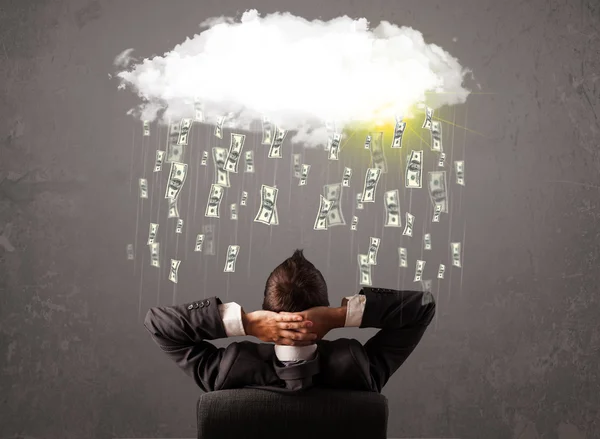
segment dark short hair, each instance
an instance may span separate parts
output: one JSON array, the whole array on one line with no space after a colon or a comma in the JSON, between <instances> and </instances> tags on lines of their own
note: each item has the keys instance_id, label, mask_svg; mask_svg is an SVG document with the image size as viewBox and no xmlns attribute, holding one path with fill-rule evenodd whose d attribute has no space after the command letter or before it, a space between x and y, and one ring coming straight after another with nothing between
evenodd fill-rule
<instances>
[{"instance_id":1,"label":"dark short hair","mask_svg":"<svg viewBox=\"0 0 600 439\"><path fill-rule=\"evenodd\" d=\"M329 306L327 291L327 285L320 271L309 261L305 258L301 249L297 249L293 255L274 269L267 279L264 292L263 310L275 312L299 312L317 306Z\"/></svg>"}]
</instances>

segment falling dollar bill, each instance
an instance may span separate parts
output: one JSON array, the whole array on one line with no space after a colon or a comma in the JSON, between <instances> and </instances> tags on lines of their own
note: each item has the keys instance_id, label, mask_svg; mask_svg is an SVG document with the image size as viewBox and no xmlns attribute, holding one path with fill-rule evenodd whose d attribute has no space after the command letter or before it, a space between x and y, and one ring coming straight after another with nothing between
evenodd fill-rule
<instances>
[{"instance_id":1,"label":"falling dollar bill","mask_svg":"<svg viewBox=\"0 0 600 439\"><path fill-rule=\"evenodd\" d=\"M267 116L263 116L262 121L262 144L265 145L271 145L272 141L272 124Z\"/></svg>"},{"instance_id":2,"label":"falling dollar bill","mask_svg":"<svg viewBox=\"0 0 600 439\"><path fill-rule=\"evenodd\" d=\"M283 130L276 126L275 129L275 133L273 137L272 142L268 154L268 158L282 158L282 145L285 138L287 134L287 130Z\"/></svg>"},{"instance_id":3,"label":"falling dollar bill","mask_svg":"<svg viewBox=\"0 0 600 439\"><path fill-rule=\"evenodd\" d=\"M232 133L231 136L231 140L229 150L227 156L225 160L224 171L236 173L238 172L238 166L241 155L242 150L245 142L245 135Z\"/></svg>"},{"instance_id":4,"label":"falling dollar bill","mask_svg":"<svg viewBox=\"0 0 600 439\"><path fill-rule=\"evenodd\" d=\"M383 145L383 132L378 132L376 133L371 133L371 142L370 147L372 167L375 168L380 169L382 173L387 173L387 160L384 154Z\"/></svg>"},{"instance_id":5,"label":"falling dollar bill","mask_svg":"<svg viewBox=\"0 0 600 439\"><path fill-rule=\"evenodd\" d=\"M399 261L399 267L406 268L408 267L407 253L407 249L403 247L399 247L398 249Z\"/></svg>"},{"instance_id":6,"label":"falling dollar bill","mask_svg":"<svg viewBox=\"0 0 600 439\"><path fill-rule=\"evenodd\" d=\"M233 220L238 220L237 204L236 203L232 203L230 206L230 219Z\"/></svg>"},{"instance_id":7,"label":"falling dollar bill","mask_svg":"<svg viewBox=\"0 0 600 439\"><path fill-rule=\"evenodd\" d=\"M440 121L433 121L431 124L431 151L441 152L443 151L442 142L442 127Z\"/></svg>"},{"instance_id":8,"label":"falling dollar bill","mask_svg":"<svg viewBox=\"0 0 600 439\"><path fill-rule=\"evenodd\" d=\"M424 250L430 250L432 249L431 240L431 235L430 233L426 233L423 238L424 246Z\"/></svg>"},{"instance_id":9,"label":"falling dollar bill","mask_svg":"<svg viewBox=\"0 0 600 439\"><path fill-rule=\"evenodd\" d=\"M177 221L176 229L176 233L181 235L183 227L184 223L183 219L179 218Z\"/></svg>"},{"instance_id":10,"label":"falling dollar bill","mask_svg":"<svg viewBox=\"0 0 600 439\"><path fill-rule=\"evenodd\" d=\"M445 265L440 263L437 276L438 279L444 279L445 267Z\"/></svg>"},{"instance_id":11,"label":"falling dollar bill","mask_svg":"<svg viewBox=\"0 0 600 439\"><path fill-rule=\"evenodd\" d=\"M178 199L169 199L168 201L169 205L168 218L177 218L180 216L177 203L178 203Z\"/></svg>"},{"instance_id":12,"label":"falling dollar bill","mask_svg":"<svg viewBox=\"0 0 600 439\"><path fill-rule=\"evenodd\" d=\"M338 133L333 133L333 134L329 139L328 152L329 150L329 160L339 160L340 143L341 143L342 134Z\"/></svg>"},{"instance_id":13,"label":"falling dollar bill","mask_svg":"<svg viewBox=\"0 0 600 439\"><path fill-rule=\"evenodd\" d=\"M148 120L144 120L143 123L143 136L150 136L150 124Z\"/></svg>"},{"instance_id":14,"label":"falling dollar bill","mask_svg":"<svg viewBox=\"0 0 600 439\"><path fill-rule=\"evenodd\" d=\"M178 270L181 262L182 261L178 260L171 259L171 264L168 278L170 281L174 283L178 283Z\"/></svg>"},{"instance_id":15,"label":"falling dollar bill","mask_svg":"<svg viewBox=\"0 0 600 439\"><path fill-rule=\"evenodd\" d=\"M429 193L432 204L434 208L440 205L440 212L448 213L447 191L446 180L446 171L433 171L428 173L428 185Z\"/></svg>"},{"instance_id":16,"label":"falling dollar bill","mask_svg":"<svg viewBox=\"0 0 600 439\"><path fill-rule=\"evenodd\" d=\"M241 206L246 206L247 201L248 197L248 193L246 191L242 191L242 193L240 203Z\"/></svg>"},{"instance_id":17,"label":"falling dollar bill","mask_svg":"<svg viewBox=\"0 0 600 439\"><path fill-rule=\"evenodd\" d=\"M452 261L452 265L456 267L461 267L461 243L459 242L451 242L450 245L451 245Z\"/></svg>"},{"instance_id":18,"label":"falling dollar bill","mask_svg":"<svg viewBox=\"0 0 600 439\"><path fill-rule=\"evenodd\" d=\"M372 237L370 237L370 243L368 252L367 257L368 255L368 264L371 265L377 265L377 256L380 244L380 238Z\"/></svg>"},{"instance_id":19,"label":"falling dollar bill","mask_svg":"<svg viewBox=\"0 0 600 439\"><path fill-rule=\"evenodd\" d=\"M245 152L245 172L248 173L254 173L253 152L252 150Z\"/></svg>"},{"instance_id":20,"label":"falling dollar bill","mask_svg":"<svg viewBox=\"0 0 600 439\"><path fill-rule=\"evenodd\" d=\"M180 131L177 143L177 145L188 145L188 141L190 132L192 125L192 119L190 118L183 118L180 123Z\"/></svg>"},{"instance_id":21,"label":"falling dollar bill","mask_svg":"<svg viewBox=\"0 0 600 439\"><path fill-rule=\"evenodd\" d=\"M432 222L439 222L440 218L441 210L441 205L436 205L434 209L434 213L433 215Z\"/></svg>"},{"instance_id":22,"label":"falling dollar bill","mask_svg":"<svg viewBox=\"0 0 600 439\"><path fill-rule=\"evenodd\" d=\"M203 151L202 154L201 165L203 166L207 166L208 157L208 153L207 151Z\"/></svg>"},{"instance_id":23,"label":"falling dollar bill","mask_svg":"<svg viewBox=\"0 0 600 439\"><path fill-rule=\"evenodd\" d=\"M162 169L162 165L166 155L165 151L160 150L156 150L156 157L155 161L154 172L160 172Z\"/></svg>"},{"instance_id":24,"label":"falling dollar bill","mask_svg":"<svg viewBox=\"0 0 600 439\"><path fill-rule=\"evenodd\" d=\"M371 272L371 266L368 262L368 256L363 254L358 254L358 262L360 273L360 285L370 286L372 285Z\"/></svg>"},{"instance_id":25,"label":"falling dollar bill","mask_svg":"<svg viewBox=\"0 0 600 439\"><path fill-rule=\"evenodd\" d=\"M406 212L406 224L402 234L405 236L409 236L412 237L413 235L413 230L415 217L411 214L408 212Z\"/></svg>"},{"instance_id":26,"label":"falling dollar bill","mask_svg":"<svg viewBox=\"0 0 600 439\"><path fill-rule=\"evenodd\" d=\"M214 234L214 225L210 224L206 224L202 227L204 238L205 243L205 248L204 253L207 255L215 255Z\"/></svg>"},{"instance_id":27,"label":"falling dollar bill","mask_svg":"<svg viewBox=\"0 0 600 439\"><path fill-rule=\"evenodd\" d=\"M359 210L363 210L364 208L362 201L362 193L360 192L356 194L356 209Z\"/></svg>"},{"instance_id":28,"label":"falling dollar bill","mask_svg":"<svg viewBox=\"0 0 600 439\"><path fill-rule=\"evenodd\" d=\"M456 184L463 186L465 186L464 164L464 161L455 161L454 163L456 178Z\"/></svg>"},{"instance_id":29,"label":"falling dollar bill","mask_svg":"<svg viewBox=\"0 0 600 439\"><path fill-rule=\"evenodd\" d=\"M368 168L366 172L365 177L364 186L362 195L361 202L374 202L375 200L376 190L380 177L382 171L378 168Z\"/></svg>"},{"instance_id":30,"label":"falling dollar bill","mask_svg":"<svg viewBox=\"0 0 600 439\"><path fill-rule=\"evenodd\" d=\"M403 134L406 128L406 122L403 122L401 119L397 119L395 124L394 135L392 143L391 148L401 148L402 146L402 142Z\"/></svg>"},{"instance_id":31,"label":"falling dollar bill","mask_svg":"<svg viewBox=\"0 0 600 439\"><path fill-rule=\"evenodd\" d=\"M307 183L307 177L311 167L311 165L306 164L302 164L301 167L301 174L299 184L299 186L305 186Z\"/></svg>"},{"instance_id":32,"label":"falling dollar bill","mask_svg":"<svg viewBox=\"0 0 600 439\"><path fill-rule=\"evenodd\" d=\"M155 223L150 223L149 230L149 235L147 243L147 245L150 245L154 243L156 238L159 226L159 224Z\"/></svg>"},{"instance_id":33,"label":"falling dollar bill","mask_svg":"<svg viewBox=\"0 0 600 439\"><path fill-rule=\"evenodd\" d=\"M421 280L422 288L425 293L423 296L423 301L422 299L423 304L430 303L432 303L431 302L429 298L431 295L431 291L432 281L430 280Z\"/></svg>"},{"instance_id":34,"label":"falling dollar bill","mask_svg":"<svg viewBox=\"0 0 600 439\"><path fill-rule=\"evenodd\" d=\"M438 167L444 167L445 163L446 154L443 152L442 151L439 155L438 162Z\"/></svg>"},{"instance_id":35,"label":"falling dollar bill","mask_svg":"<svg viewBox=\"0 0 600 439\"><path fill-rule=\"evenodd\" d=\"M170 199L177 199L179 196L183 186L186 180L188 165L183 163L173 162L172 161L168 183L165 194L165 198Z\"/></svg>"},{"instance_id":36,"label":"falling dollar bill","mask_svg":"<svg viewBox=\"0 0 600 439\"><path fill-rule=\"evenodd\" d=\"M276 209L276 205L278 193L278 189L274 187L268 186L263 184L261 187L260 198L260 206L254 221L262 223L268 225L272 225L274 213Z\"/></svg>"},{"instance_id":37,"label":"falling dollar bill","mask_svg":"<svg viewBox=\"0 0 600 439\"><path fill-rule=\"evenodd\" d=\"M144 178L140 178L139 181L140 194L140 198L145 199L149 198L148 197L148 184L146 179Z\"/></svg>"},{"instance_id":38,"label":"falling dollar bill","mask_svg":"<svg viewBox=\"0 0 600 439\"><path fill-rule=\"evenodd\" d=\"M223 127L225 119L225 116L218 116L217 118L215 127L214 132L214 136L220 139L224 138L223 137Z\"/></svg>"},{"instance_id":39,"label":"falling dollar bill","mask_svg":"<svg viewBox=\"0 0 600 439\"><path fill-rule=\"evenodd\" d=\"M127 260L134 260L134 251L133 244L127 244L126 250L127 254Z\"/></svg>"},{"instance_id":40,"label":"falling dollar bill","mask_svg":"<svg viewBox=\"0 0 600 439\"><path fill-rule=\"evenodd\" d=\"M333 183L335 184L324 185L324 196L327 201L331 201L332 203L327 216L327 227L330 227L340 225L346 225L341 207L342 187L342 183Z\"/></svg>"},{"instance_id":41,"label":"falling dollar bill","mask_svg":"<svg viewBox=\"0 0 600 439\"><path fill-rule=\"evenodd\" d=\"M167 147L166 158L166 162L170 163L175 162L182 162L184 155L184 146L178 144L180 134L181 122L172 122L169 126L168 140Z\"/></svg>"},{"instance_id":42,"label":"falling dollar bill","mask_svg":"<svg viewBox=\"0 0 600 439\"><path fill-rule=\"evenodd\" d=\"M160 263L159 256L160 244L157 242L153 242L155 243L150 244L151 262L151 266L159 268L160 267Z\"/></svg>"},{"instance_id":43,"label":"falling dollar bill","mask_svg":"<svg viewBox=\"0 0 600 439\"><path fill-rule=\"evenodd\" d=\"M349 187L350 185L350 180L352 176L352 169L348 167L345 167L344 170L343 174L343 178L342 185L345 187Z\"/></svg>"},{"instance_id":44,"label":"falling dollar bill","mask_svg":"<svg viewBox=\"0 0 600 439\"><path fill-rule=\"evenodd\" d=\"M399 190L395 189L396 190L391 190L384 193L385 220L384 227L401 227L400 209L399 202Z\"/></svg>"},{"instance_id":45,"label":"falling dollar bill","mask_svg":"<svg viewBox=\"0 0 600 439\"><path fill-rule=\"evenodd\" d=\"M426 107L425 119L423 123L422 128L431 130L433 113L433 109L428 107Z\"/></svg>"},{"instance_id":46,"label":"falling dollar bill","mask_svg":"<svg viewBox=\"0 0 600 439\"><path fill-rule=\"evenodd\" d=\"M351 229L352 231L356 231L357 230L358 218L357 216L353 216L351 225Z\"/></svg>"},{"instance_id":47,"label":"falling dollar bill","mask_svg":"<svg viewBox=\"0 0 600 439\"><path fill-rule=\"evenodd\" d=\"M195 246L194 251L197 252L202 252L202 248L204 240L204 234L197 234Z\"/></svg>"},{"instance_id":48,"label":"falling dollar bill","mask_svg":"<svg viewBox=\"0 0 600 439\"><path fill-rule=\"evenodd\" d=\"M235 266L237 257L239 253L240 247L239 245L229 245L228 248L226 257L226 261L224 269L224 272L235 272Z\"/></svg>"},{"instance_id":49,"label":"falling dollar bill","mask_svg":"<svg viewBox=\"0 0 600 439\"><path fill-rule=\"evenodd\" d=\"M425 267L426 261L421 260L417 260L416 263L416 267L414 279L414 282L420 282L422 279L423 272Z\"/></svg>"},{"instance_id":50,"label":"falling dollar bill","mask_svg":"<svg viewBox=\"0 0 600 439\"><path fill-rule=\"evenodd\" d=\"M301 154L293 154L293 161L294 177L297 178L301 178L301 166L302 168L301 161Z\"/></svg>"},{"instance_id":51,"label":"falling dollar bill","mask_svg":"<svg viewBox=\"0 0 600 439\"><path fill-rule=\"evenodd\" d=\"M212 152L214 168L215 184L225 187L230 187L230 181L229 174L224 168L226 160L227 152L226 148L217 147L213 147Z\"/></svg>"},{"instance_id":52,"label":"falling dollar bill","mask_svg":"<svg viewBox=\"0 0 600 439\"><path fill-rule=\"evenodd\" d=\"M364 145L364 149L370 149L371 145L372 138L371 135L367 135L365 141Z\"/></svg>"},{"instance_id":53,"label":"falling dollar bill","mask_svg":"<svg viewBox=\"0 0 600 439\"><path fill-rule=\"evenodd\" d=\"M224 193L224 189L222 186L215 184L211 184L211 187L205 211L205 217L220 218L220 205L223 198Z\"/></svg>"},{"instance_id":54,"label":"falling dollar bill","mask_svg":"<svg viewBox=\"0 0 600 439\"><path fill-rule=\"evenodd\" d=\"M331 207L334 201L329 201L324 197L320 194L320 201L318 213L313 227L314 230L328 230L328 214Z\"/></svg>"},{"instance_id":55,"label":"falling dollar bill","mask_svg":"<svg viewBox=\"0 0 600 439\"><path fill-rule=\"evenodd\" d=\"M423 155L423 151L421 150L419 151L412 151L406 165L405 186L407 188L422 188L422 177Z\"/></svg>"},{"instance_id":56,"label":"falling dollar bill","mask_svg":"<svg viewBox=\"0 0 600 439\"><path fill-rule=\"evenodd\" d=\"M204 122L205 118L204 117L204 109L202 103L196 98L194 102L194 113L195 115L194 120L197 122Z\"/></svg>"}]
</instances>

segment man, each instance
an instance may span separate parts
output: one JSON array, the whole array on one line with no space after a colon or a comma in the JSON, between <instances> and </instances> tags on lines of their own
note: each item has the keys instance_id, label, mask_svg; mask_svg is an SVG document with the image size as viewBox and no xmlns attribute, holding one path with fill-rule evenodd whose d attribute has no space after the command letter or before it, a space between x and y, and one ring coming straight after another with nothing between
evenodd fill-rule
<instances>
[{"instance_id":1,"label":"man","mask_svg":"<svg viewBox=\"0 0 600 439\"><path fill-rule=\"evenodd\" d=\"M430 293L364 287L358 294L344 298L340 308L329 307L326 283L321 273L303 255L302 250L296 250L293 255L277 267L267 279L264 294L263 310L247 313L235 302L223 304L216 296L184 305L150 308L145 319L145 327L162 350L206 392L233 388L252 387L287 393L306 389L313 386L362 390L380 392L390 377L404 362L420 341L435 312L435 303ZM330 330L341 327L380 328L379 332L363 345L355 339L343 338L331 341L322 339ZM225 348L218 348L206 340L249 335L269 343L233 342Z\"/></svg>"}]
</instances>

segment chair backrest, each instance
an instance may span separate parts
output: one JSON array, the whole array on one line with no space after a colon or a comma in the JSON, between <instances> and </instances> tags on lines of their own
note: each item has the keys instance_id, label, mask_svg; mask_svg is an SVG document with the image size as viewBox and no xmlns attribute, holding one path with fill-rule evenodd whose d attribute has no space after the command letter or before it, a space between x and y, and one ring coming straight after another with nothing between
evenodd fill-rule
<instances>
[{"instance_id":1,"label":"chair backrest","mask_svg":"<svg viewBox=\"0 0 600 439\"><path fill-rule=\"evenodd\" d=\"M349 439L386 439L388 415L388 402L386 397L378 393L358 391L314 388L291 395L277 393L264 390L247 388L211 392L203 394L199 399L197 409L199 439L217 439L228 438L251 439L255 438L266 439L276 438L281 439L326 439L340 438Z\"/></svg>"}]
</instances>

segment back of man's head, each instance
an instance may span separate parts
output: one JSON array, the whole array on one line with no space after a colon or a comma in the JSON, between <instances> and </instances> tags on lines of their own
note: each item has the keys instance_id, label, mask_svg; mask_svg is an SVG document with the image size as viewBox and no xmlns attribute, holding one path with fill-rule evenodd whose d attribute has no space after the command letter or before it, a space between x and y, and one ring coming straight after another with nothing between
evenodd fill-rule
<instances>
[{"instance_id":1,"label":"back of man's head","mask_svg":"<svg viewBox=\"0 0 600 439\"><path fill-rule=\"evenodd\" d=\"M264 294L263 309L275 312L299 312L317 306L329 306L326 283L320 271L304 257L302 250L296 250L292 256L276 267L267 279Z\"/></svg>"}]
</instances>

